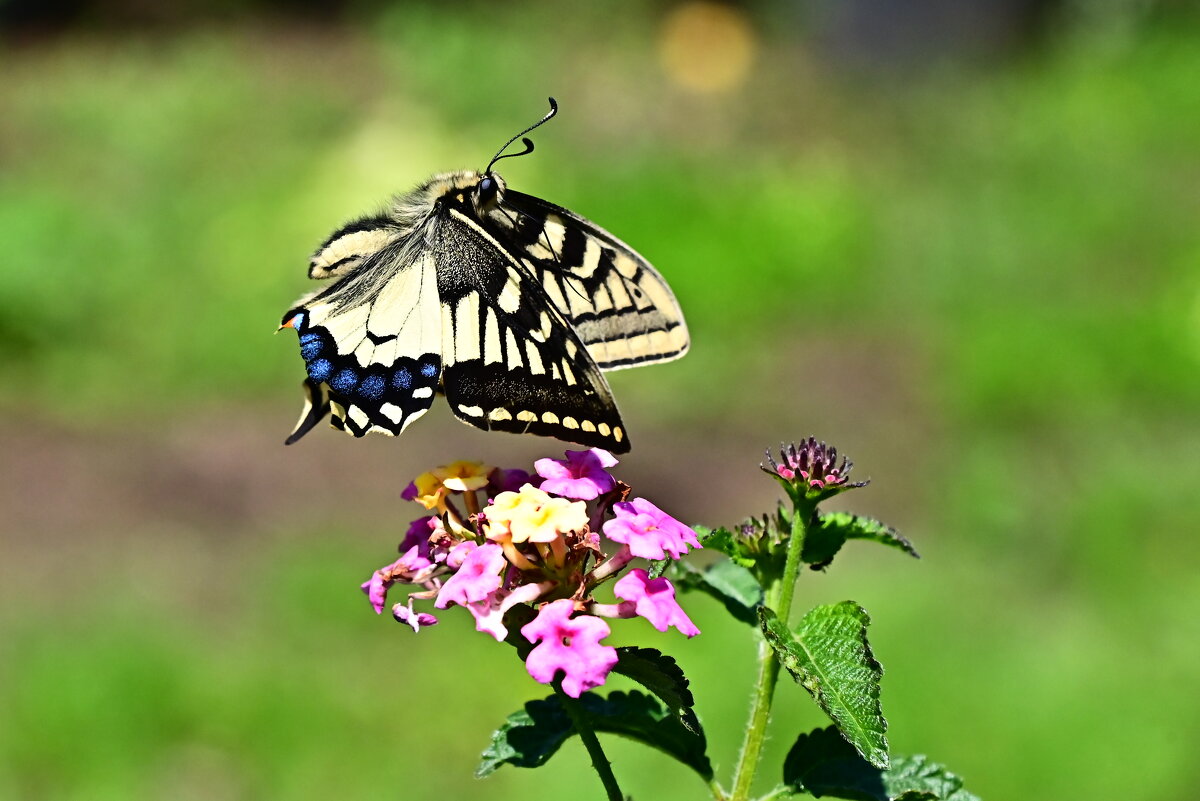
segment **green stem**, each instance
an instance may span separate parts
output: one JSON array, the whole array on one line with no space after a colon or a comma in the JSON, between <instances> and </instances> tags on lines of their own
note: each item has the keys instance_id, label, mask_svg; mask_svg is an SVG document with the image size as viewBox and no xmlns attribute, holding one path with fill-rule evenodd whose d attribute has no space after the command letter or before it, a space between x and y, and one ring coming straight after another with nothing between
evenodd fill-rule
<instances>
[{"instance_id":1,"label":"green stem","mask_svg":"<svg viewBox=\"0 0 1200 801\"><path fill-rule=\"evenodd\" d=\"M785 569L782 581L783 587L779 607L774 609L782 623L786 625L789 620L792 602L801 564L801 557L807 531L807 521L814 511L806 504L797 504L793 510L792 529L787 554Z\"/></svg>"},{"instance_id":2,"label":"green stem","mask_svg":"<svg viewBox=\"0 0 1200 801\"><path fill-rule=\"evenodd\" d=\"M556 683L555 689L566 712L571 719L573 726L580 737L591 758L592 765L598 774L606 792L609 801L624 801L624 797L617 782L615 775L594 731L579 708L577 700L566 695Z\"/></svg>"},{"instance_id":3,"label":"green stem","mask_svg":"<svg viewBox=\"0 0 1200 801\"><path fill-rule=\"evenodd\" d=\"M759 672L754 691L752 711L739 761L736 769L731 801L748 801L766 736L773 697L781 667L774 651L763 639L758 648ZM783 577L767 588L764 605L775 612L785 626L788 622L796 582L798 578L802 552L806 531L806 521L812 511L806 504L798 503L794 507L791 529Z\"/></svg>"}]
</instances>

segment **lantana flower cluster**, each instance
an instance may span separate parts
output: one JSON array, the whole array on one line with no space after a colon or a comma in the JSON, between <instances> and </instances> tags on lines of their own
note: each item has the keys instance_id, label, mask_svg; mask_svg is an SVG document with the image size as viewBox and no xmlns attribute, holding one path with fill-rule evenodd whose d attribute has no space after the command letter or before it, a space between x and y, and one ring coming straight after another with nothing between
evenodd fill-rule
<instances>
[{"instance_id":1,"label":"lantana flower cluster","mask_svg":"<svg viewBox=\"0 0 1200 801\"><path fill-rule=\"evenodd\" d=\"M396 561L376 571L362 587L378 614L386 607L389 588L398 583L416 586L404 601L391 606L392 616L416 630L438 623L436 615L413 608L417 601L431 601L435 609L463 606L475 619L477 629L503 641L510 636L504 617L515 605L528 604L537 615L519 629L520 636L533 645L526 658L526 669L535 680L549 685L560 677L563 691L573 697L603 684L618 658L615 648L600 643L611 631L605 618L645 617L659 632L673 627L689 638L700 632L677 603L672 583L641 568L628 569L633 559L677 559L700 545L695 532L644 498L629 497L631 488L610 475L618 460L605 450L566 451L565 459L539 459L532 474L518 469L506 470L472 461L457 461L418 476L401 495L430 511L410 524ZM616 603L604 603L594 598L597 589L611 581Z\"/></svg>"}]
</instances>

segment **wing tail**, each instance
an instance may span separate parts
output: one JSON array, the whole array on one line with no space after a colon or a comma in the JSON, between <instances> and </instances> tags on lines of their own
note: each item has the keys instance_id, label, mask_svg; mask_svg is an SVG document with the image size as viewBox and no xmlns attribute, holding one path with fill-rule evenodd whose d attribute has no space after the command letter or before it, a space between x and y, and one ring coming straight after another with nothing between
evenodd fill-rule
<instances>
[{"instance_id":1,"label":"wing tail","mask_svg":"<svg viewBox=\"0 0 1200 801\"><path fill-rule=\"evenodd\" d=\"M301 383L305 394L305 404L298 422L293 432L285 441L285 445L293 444L314 428L317 424L329 414L330 408L328 387L323 383L318 384L310 379L306 379Z\"/></svg>"}]
</instances>

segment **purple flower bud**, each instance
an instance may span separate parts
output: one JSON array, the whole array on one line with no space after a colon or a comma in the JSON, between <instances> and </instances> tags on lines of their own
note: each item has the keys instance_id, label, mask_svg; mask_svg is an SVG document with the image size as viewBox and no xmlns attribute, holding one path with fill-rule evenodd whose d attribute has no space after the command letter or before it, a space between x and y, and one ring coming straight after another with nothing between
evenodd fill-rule
<instances>
[{"instance_id":1,"label":"purple flower bud","mask_svg":"<svg viewBox=\"0 0 1200 801\"><path fill-rule=\"evenodd\" d=\"M392 606L393 617L399 622L409 625L415 632L419 632L420 628L436 625L439 621L433 614L422 612L417 612L412 609L412 602L411 597L407 604L403 603L398 603Z\"/></svg>"},{"instance_id":2,"label":"purple flower bud","mask_svg":"<svg viewBox=\"0 0 1200 801\"><path fill-rule=\"evenodd\" d=\"M488 475L487 497L492 498L502 492L511 491L518 491L524 484L529 482L531 475L526 471L519 469L507 469L496 468Z\"/></svg>"},{"instance_id":3,"label":"purple flower bud","mask_svg":"<svg viewBox=\"0 0 1200 801\"><path fill-rule=\"evenodd\" d=\"M429 558L429 538L433 531L440 527L440 523L435 516L425 516L412 521L408 528L404 539L398 548L402 554L413 547L417 547L419 554L425 558Z\"/></svg>"},{"instance_id":4,"label":"purple flower bud","mask_svg":"<svg viewBox=\"0 0 1200 801\"><path fill-rule=\"evenodd\" d=\"M779 462L768 451L766 455L768 464L759 464L762 470L785 481L792 486L791 493L819 500L829 497L842 491L865 486L868 482L850 483L848 477L854 464L843 457L839 465L837 458L837 449L817 440L812 436L798 444L781 445Z\"/></svg>"}]
</instances>

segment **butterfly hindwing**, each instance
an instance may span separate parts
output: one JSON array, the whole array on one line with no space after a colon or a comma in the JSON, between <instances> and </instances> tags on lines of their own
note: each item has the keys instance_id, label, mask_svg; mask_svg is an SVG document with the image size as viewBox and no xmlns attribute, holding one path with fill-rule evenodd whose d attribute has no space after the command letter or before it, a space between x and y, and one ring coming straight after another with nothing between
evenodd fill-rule
<instances>
[{"instance_id":1,"label":"butterfly hindwing","mask_svg":"<svg viewBox=\"0 0 1200 801\"><path fill-rule=\"evenodd\" d=\"M443 322L443 388L453 413L466 423L483 429L553 436L580 444L603 447L620 454L630 447L610 389L582 341L538 284L512 254L473 218L455 209L438 226L434 249Z\"/></svg>"},{"instance_id":2,"label":"butterfly hindwing","mask_svg":"<svg viewBox=\"0 0 1200 801\"><path fill-rule=\"evenodd\" d=\"M646 260L617 238L585 218L552 203L509 189L500 202L484 216L482 222L498 240L509 242L584 343L599 368L609 370L670 360L682 356L689 347L689 336L679 306L667 284Z\"/></svg>"},{"instance_id":3,"label":"butterfly hindwing","mask_svg":"<svg viewBox=\"0 0 1200 801\"><path fill-rule=\"evenodd\" d=\"M332 412L332 425L360 437L370 430L396 435L428 410L437 389L441 372L441 325L435 268L429 254L417 253L411 259L404 248L387 248L371 255L368 263L326 290L308 298L285 315L283 325L297 329L307 370L305 411L289 443L306 433L328 411Z\"/></svg>"}]
</instances>

